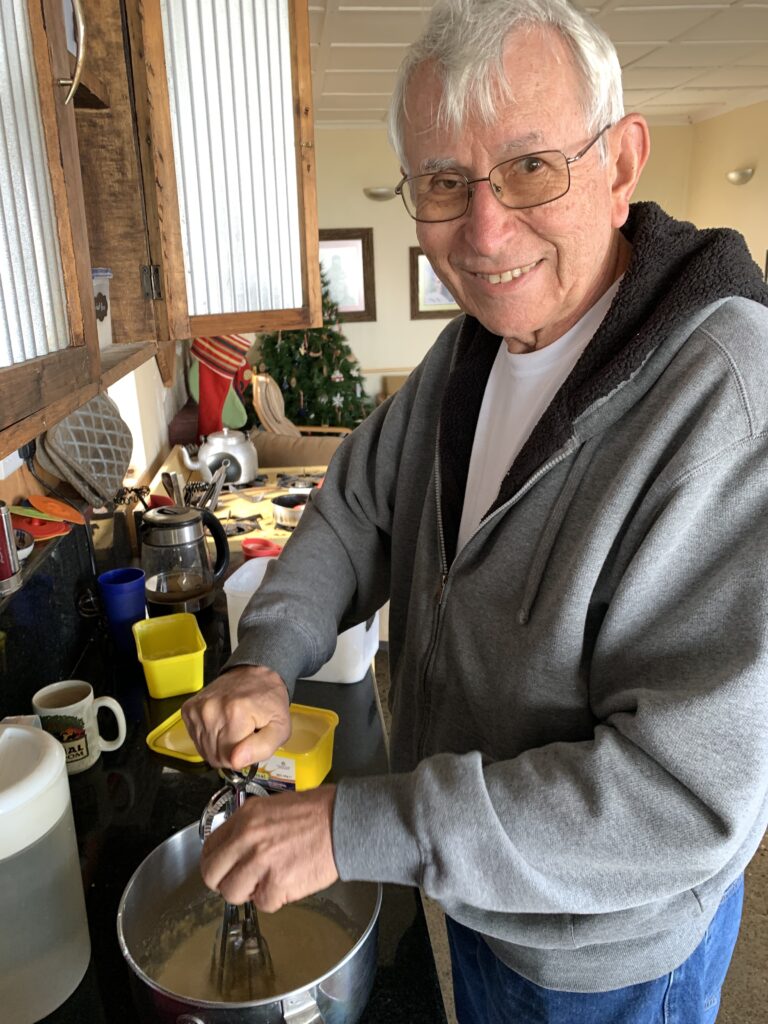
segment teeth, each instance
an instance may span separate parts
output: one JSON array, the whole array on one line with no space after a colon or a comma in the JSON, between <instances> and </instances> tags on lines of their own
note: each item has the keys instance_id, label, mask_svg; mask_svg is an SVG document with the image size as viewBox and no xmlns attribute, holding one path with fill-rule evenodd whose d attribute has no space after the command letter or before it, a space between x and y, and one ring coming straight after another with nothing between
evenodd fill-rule
<instances>
[{"instance_id":1,"label":"teeth","mask_svg":"<svg viewBox=\"0 0 768 1024\"><path fill-rule=\"evenodd\" d=\"M517 278L531 271L536 266L538 261L535 261L529 265L508 270L500 274L477 274L477 276L493 284L505 283Z\"/></svg>"}]
</instances>

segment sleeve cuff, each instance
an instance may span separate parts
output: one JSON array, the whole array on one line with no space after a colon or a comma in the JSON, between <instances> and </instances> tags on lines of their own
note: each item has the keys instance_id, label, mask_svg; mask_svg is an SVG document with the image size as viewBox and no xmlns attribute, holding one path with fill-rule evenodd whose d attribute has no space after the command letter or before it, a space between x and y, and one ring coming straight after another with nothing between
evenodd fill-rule
<instances>
[{"instance_id":1,"label":"sleeve cuff","mask_svg":"<svg viewBox=\"0 0 768 1024\"><path fill-rule=\"evenodd\" d=\"M341 780L337 787L333 816L333 848L337 869L342 880L380 881L409 885L419 885L422 871L421 853L412 828L408 824L407 819L415 782L409 773Z\"/></svg>"}]
</instances>

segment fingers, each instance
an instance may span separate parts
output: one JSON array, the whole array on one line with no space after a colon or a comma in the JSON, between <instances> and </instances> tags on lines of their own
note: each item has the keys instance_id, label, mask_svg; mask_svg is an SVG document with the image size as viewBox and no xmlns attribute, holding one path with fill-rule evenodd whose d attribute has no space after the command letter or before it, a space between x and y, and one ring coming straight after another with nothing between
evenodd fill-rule
<instances>
[{"instance_id":1,"label":"fingers","mask_svg":"<svg viewBox=\"0 0 768 1024\"><path fill-rule=\"evenodd\" d=\"M290 736L290 718L288 692L280 676L264 666L239 666L220 677L185 703L182 708L182 715L191 739L202 756L213 766L241 767L269 756ZM233 754L237 749L238 755L233 762Z\"/></svg>"},{"instance_id":2,"label":"fingers","mask_svg":"<svg viewBox=\"0 0 768 1024\"><path fill-rule=\"evenodd\" d=\"M207 886L220 893L228 902L239 904L251 898L259 909L272 912L284 905L325 888L339 878L333 856L331 832L335 786L324 786L304 793L287 793L260 799L252 798L211 835L204 845L201 860L201 873Z\"/></svg>"},{"instance_id":3,"label":"fingers","mask_svg":"<svg viewBox=\"0 0 768 1024\"><path fill-rule=\"evenodd\" d=\"M232 768L241 769L266 759L288 739L290 733L287 734L282 721L272 721L261 727L258 731L241 740L230 748L229 759Z\"/></svg>"}]
</instances>

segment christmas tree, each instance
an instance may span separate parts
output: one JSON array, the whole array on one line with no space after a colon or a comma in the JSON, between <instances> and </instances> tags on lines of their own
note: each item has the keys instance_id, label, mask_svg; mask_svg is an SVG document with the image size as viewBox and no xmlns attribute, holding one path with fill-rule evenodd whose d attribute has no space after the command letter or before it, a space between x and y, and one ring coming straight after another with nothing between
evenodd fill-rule
<instances>
[{"instance_id":1,"label":"christmas tree","mask_svg":"<svg viewBox=\"0 0 768 1024\"><path fill-rule=\"evenodd\" d=\"M323 327L292 331L280 331L262 336L259 372L268 372L282 388L286 415L298 426L355 426L371 411L372 403L366 394L359 366L343 333L337 304L332 301L327 277L321 267Z\"/></svg>"}]
</instances>

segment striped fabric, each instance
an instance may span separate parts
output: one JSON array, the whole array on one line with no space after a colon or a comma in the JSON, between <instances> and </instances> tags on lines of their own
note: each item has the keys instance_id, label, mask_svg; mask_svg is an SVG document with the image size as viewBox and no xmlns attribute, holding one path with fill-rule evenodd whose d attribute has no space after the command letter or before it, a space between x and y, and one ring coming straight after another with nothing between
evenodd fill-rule
<instances>
[{"instance_id":1,"label":"striped fabric","mask_svg":"<svg viewBox=\"0 0 768 1024\"><path fill-rule=\"evenodd\" d=\"M191 352L199 361L213 372L230 380L245 363L245 356L253 344L247 338L235 334L231 335L193 338Z\"/></svg>"}]
</instances>

